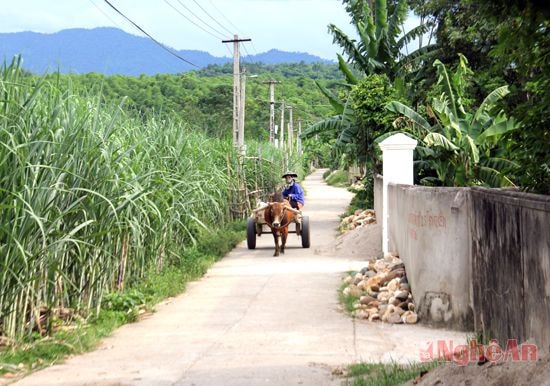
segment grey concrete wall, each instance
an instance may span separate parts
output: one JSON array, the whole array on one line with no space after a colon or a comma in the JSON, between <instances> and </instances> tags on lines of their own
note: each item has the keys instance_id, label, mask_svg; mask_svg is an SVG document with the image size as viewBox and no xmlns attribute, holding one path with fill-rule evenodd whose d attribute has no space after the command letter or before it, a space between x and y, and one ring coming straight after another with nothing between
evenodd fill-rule
<instances>
[{"instance_id":1,"label":"grey concrete wall","mask_svg":"<svg viewBox=\"0 0 550 386\"><path fill-rule=\"evenodd\" d=\"M498 339L504 345L509 338L521 342L531 339L541 347L550 347L550 197L509 190L478 188L436 188L390 184L388 188L389 236L390 251L398 254L404 261L421 320L430 324L440 324L451 328L481 331L486 337ZM381 191L375 190L375 194L381 195Z\"/></svg>"},{"instance_id":2,"label":"grey concrete wall","mask_svg":"<svg viewBox=\"0 0 550 386\"><path fill-rule=\"evenodd\" d=\"M388 221L390 251L397 253L404 261L420 318L425 322L436 325L442 325L458 329L471 329L473 325L473 318L470 293L471 263L469 227L469 215L470 211L469 188L435 188L389 184L388 189L389 223Z\"/></svg>"},{"instance_id":3,"label":"grey concrete wall","mask_svg":"<svg viewBox=\"0 0 550 386\"><path fill-rule=\"evenodd\" d=\"M472 197L472 249L474 318L476 329L504 343L508 339L526 340L531 338L541 347L550 347L550 197L503 190L473 188L471 193Z\"/></svg>"}]
</instances>

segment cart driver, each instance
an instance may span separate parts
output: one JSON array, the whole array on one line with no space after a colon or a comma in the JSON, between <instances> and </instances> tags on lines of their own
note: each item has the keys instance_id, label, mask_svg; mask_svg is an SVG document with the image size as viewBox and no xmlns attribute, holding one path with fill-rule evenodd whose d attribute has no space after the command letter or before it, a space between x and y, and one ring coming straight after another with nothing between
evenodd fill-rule
<instances>
[{"instance_id":1,"label":"cart driver","mask_svg":"<svg viewBox=\"0 0 550 386\"><path fill-rule=\"evenodd\" d=\"M285 180L286 184L284 189L282 193L284 198L288 200L293 208L300 210L304 205L304 194L303 190L300 185L296 182L297 174L293 172L287 172L281 176Z\"/></svg>"}]
</instances>

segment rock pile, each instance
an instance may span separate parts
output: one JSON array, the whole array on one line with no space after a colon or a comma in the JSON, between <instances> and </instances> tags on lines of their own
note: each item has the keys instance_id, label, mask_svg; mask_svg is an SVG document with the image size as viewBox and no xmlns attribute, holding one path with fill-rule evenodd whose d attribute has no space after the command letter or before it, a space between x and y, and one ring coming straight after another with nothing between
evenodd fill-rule
<instances>
[{"instance_id":1,"label":"rock pile","mask_svg":"<svg viewBox=\"0 0 550 386\"><path fill-rule=\"evenodd\" d=\"M409 283L406 276L404 264L399 257L390 256L381 259L369 261L368 265L359 272L344 278L345 286L342 293L344 297L350 297L358 299L353 305L354 309L353 314L356 318L366 319L370 321L381 320L385 322L396 324L400 323L413 324L418 321Z\"/></svg>"},{"instance_id":2,"label":"rock pile","mask_svg":"<svg viewBox=\"0 0 550 386\"><path fill-rule=\"evenodd\" d=\"M343 218L339 228L342 233L361 227L365 225L375 223L376 221L375 211L371 209L363 210L358 209L353 215Z\"/></svg>"}]
</instances>

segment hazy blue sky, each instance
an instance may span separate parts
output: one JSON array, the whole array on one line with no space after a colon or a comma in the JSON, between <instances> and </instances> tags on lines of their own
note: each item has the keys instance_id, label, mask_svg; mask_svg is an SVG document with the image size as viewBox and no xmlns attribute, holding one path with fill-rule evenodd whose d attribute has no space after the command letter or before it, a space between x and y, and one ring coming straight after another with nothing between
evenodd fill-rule
<instances>
[{"instance_id":1,"label":"hazy blue sky","mask_svg":"<svg viewBox=\"0 0 550 386\"><path fill-rule=\"evenodd\" d=\"M349 24L349 19L340 0L109 0L112 4L160 41L177 49L197 49L206 51L218 56L229 56L228 46L221 43L221 38L232 38L232 33L238 33L240 37L252 38L254 43L245 45L247 53L254 54L274 48L287 51L307 52L328 59L335 59L339 48L332 44L332 39L327 30L327 25L332 22L349 34L353 34L353 28ZM137 35L143 35L121 17L102 0L3 0L0 15L0 32L32 31L50 33L69 28L91 28L99 26L114 26ZM211 33L205 32L180 14L183 14ZM218 31L214 31L202 23L199 18ZM218 25L210 16L217 20Z\"/></svg>"}]
</instances>

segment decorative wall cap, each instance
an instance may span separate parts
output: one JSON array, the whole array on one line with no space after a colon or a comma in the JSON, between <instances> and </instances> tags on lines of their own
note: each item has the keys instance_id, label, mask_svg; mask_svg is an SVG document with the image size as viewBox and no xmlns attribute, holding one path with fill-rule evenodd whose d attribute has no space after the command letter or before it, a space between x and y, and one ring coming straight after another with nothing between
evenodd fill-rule
<instances>
[{"instance_id":1,"label":"decorative wall cap","mask_svg":"<svg viewBox=\"0 0 550 386\"><path fill-rule=\"evenodd\" d=\"M382 151L389 150L413 150L417 145L418 141L413 139L406 135L401 133L398 133L387 138L379 144Z\"/></svg>"}]
</instances>

